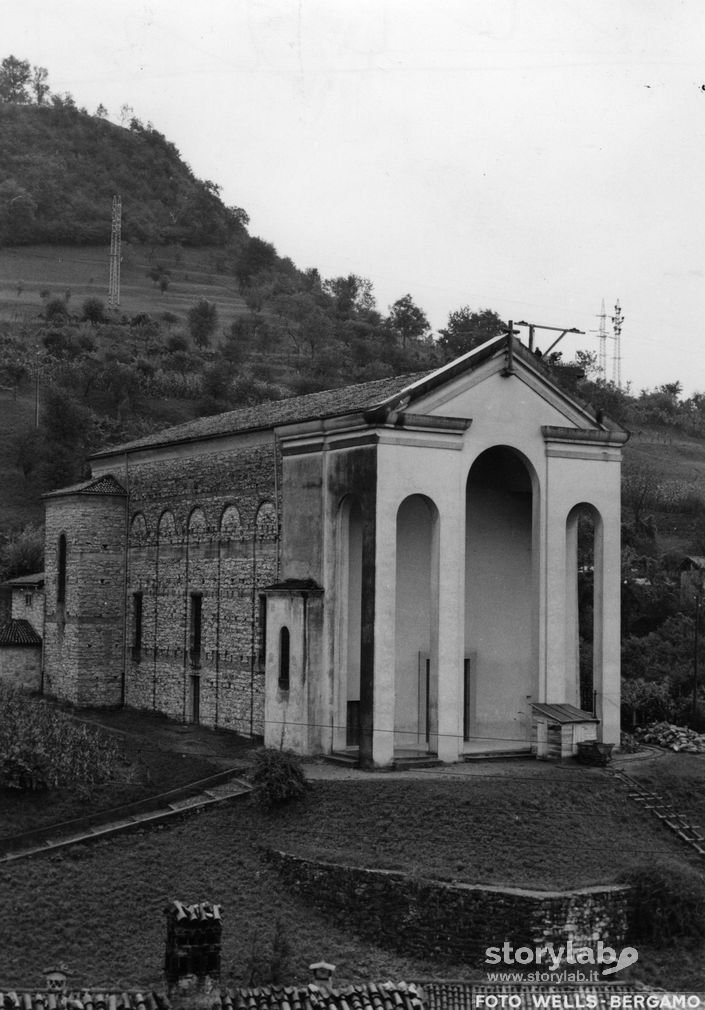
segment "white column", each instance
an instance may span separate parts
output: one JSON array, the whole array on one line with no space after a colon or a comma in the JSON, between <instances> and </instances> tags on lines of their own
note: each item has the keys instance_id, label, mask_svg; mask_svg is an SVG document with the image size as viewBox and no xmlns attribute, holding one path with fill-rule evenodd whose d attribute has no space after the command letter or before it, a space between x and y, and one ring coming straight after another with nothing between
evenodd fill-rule
<instances>
[{"instance_id":1,"label":"white column","mask_svg":"<svg viewBox=\"0 0 705 1010\"><path fill-rule=\"evenodd\" d=\"M566 523L565 609L565 687L564 700L580 707L579 619L578 582L578 539L579 515L576 513L569 517Z\"/></svg>"},{"instance_id":2,"label":"white column","mask_svg":"<svg viewBox=\"0 0 705 1010\"><path fill-rule=\"evenodd\" d=\"M594 687L597 693L597 715L600 720L601 741L618 745L620 740L620 661L621 535L619 513L614 513L596 524L595 533L594 666Z\"/></svg>"},{"instance_id":3,"label":"white column","mask_svg":"<svg viewBox=\"0 0 705 1010\"><path fill-rule=\"evenodd\" d=\"M392 763L394 751L395 684L396 651L395 646L396 600L396 509L378 500L377 512L376 545L374 646L373 721L372 759L375 766L385 766Z\"/></svg>"},{"instance_id":4,"label":"white column","mask_svg":"<svg viewBox=\"0 0 705 1010\"><path fill-rule=\"evenodd\" d=\"M545 676L543 680L544 696L539 683L539 702L560 703L565 702L566 624L567 617L566 594L566 529L565 514L548 500L547 505L547 522L545 552L545 642Z\"/></svg>"},{"instance_id":5,"label":"white column","mask_svg":"<svg viewBox=\"0 0 705 1010\"><path fill-rule=\"evenodd\" d=\"M462 679L464 660L465 634L465 494L450 496L443 505L439 520L438 555L439 560L436 655L434 661L438 676L438 729L436 749L439 759L448 762L456 761L462 755L463 745Z\"/></svg>"}]
</instances>

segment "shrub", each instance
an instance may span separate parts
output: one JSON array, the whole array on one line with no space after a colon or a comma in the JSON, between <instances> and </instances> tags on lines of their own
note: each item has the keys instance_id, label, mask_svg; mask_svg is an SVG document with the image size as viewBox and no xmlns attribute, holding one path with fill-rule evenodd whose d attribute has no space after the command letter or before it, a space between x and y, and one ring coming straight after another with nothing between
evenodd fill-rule
<instances>
[{"instance_id":1,"label":"shrub","mask_svg":"<svg viewBox=\"0 0 705 1010\"><path fill-rule=\"evenodd\" d=\"M255 764L252 778L255 801L264 808L271 809L302 797L306 789L305 773L301 759L291 751L263 748L255 753Z\"/></svg>"},{"instance_id":2,"label":"shrub","mask_svg":"<svg viewBox=\"0 0 705 1010\"><path fill-rule=\"evenodd\" d=\"M25 791L61 787L74 788L103 783L114 778L122 757L119 745L114 738L75 721L67 714L56 710L46 703L9 686L0 684L0 788Z\"/></svg>"},{"instance_id":3,"label":"shrub","mask_svg":"<svg viewBox=\"0 0 705 1010\"><path fill-rule=\"evenodd\" d=\"M702 874L689 866L662 862L636 867L623 875L621 880L631 886L629 902L629 939L633 942L657 943L661 946L668 946L679 940L701 941L705 936L705 880Z\"/></svg>"},{"instance_id":4,"label":"shrub","mask_svg":"<svg viewBox=\"0 0 705 1010\"><path fill-rule=\"evenodd\" d=\"M82 319L95 325L105 321L105 306L102 300L96 297L90 297L84 300L82 307Z\"/></svg>"}]
</instances>

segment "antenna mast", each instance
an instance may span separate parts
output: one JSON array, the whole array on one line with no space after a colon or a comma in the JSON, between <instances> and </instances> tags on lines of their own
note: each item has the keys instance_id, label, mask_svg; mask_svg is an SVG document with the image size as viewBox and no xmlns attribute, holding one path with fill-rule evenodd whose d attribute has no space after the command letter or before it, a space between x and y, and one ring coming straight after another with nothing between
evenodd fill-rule
<instances>
[{"instance_id":1,"label":"antenna mast","mask_svg":"<svg viewBox=\"0 0 705 1010\"><path fill-rule=\"evenodd\" d=\"M613 326L614 338L613 377L613 382L617 387L621 389L621 332L623 321L623 317L619 300L616 301L614 312L616 313L611 318Z\"/></svg>"},{"instance_id":2,"label":"antenna mast","mask_svg":"<svg viewBox=\"0 0 705 1010\"><path fill-rule=\"evenodd\" d=\"M120 276L121 254L121 228L122 206L120 195L114 195L112 203L112 218L110 260L110 269L108 303L110 308L117 308L120 304Z\"/></svg>"},{"instance_id":3,"label":"antenna mast","mask_svg":"<svg viewBox=\"0 0 705 1010\"><path fill-rule=\"evenodd\" d=\"M607 338L605 302L603 297L601 304L601 311L599 315L598 346L598 367L600 378L606 381L607 371L607 355L606 350Z\"/></svg>"}]
</instances>

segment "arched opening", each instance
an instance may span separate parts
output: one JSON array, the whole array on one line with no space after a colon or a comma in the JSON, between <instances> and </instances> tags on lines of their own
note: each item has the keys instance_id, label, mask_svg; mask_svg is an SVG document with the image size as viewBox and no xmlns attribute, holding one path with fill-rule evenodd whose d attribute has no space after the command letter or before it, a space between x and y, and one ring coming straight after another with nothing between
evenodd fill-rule
<instances>
[{"instance_id":1,"label":"arched opening","mask_svg":"<svg viewBox=\"0 0 705 1010\"><path fill-rule=\"evenodd\" d=\"M413 495L403 501L398 510L396 528L396 601L395 640L396 644L394 745L396 750L435 750L437 729L438 527L438 512L433 502L424 496Z\"/></svg>"},{"instance_id":2,"label":"arched opening","mask_svg":"<svg viewBox=\"0 0 705 1010\"><path fill-rule=\"evenodd\" d=\"M598 652L596 637L601 628L602 568L599 559L598 545L602 530L601 516L591 504L580 503L570 511L566 524L566 697L573 699L576 706L586 712L595 713L597 681L595 663Z\"/></svg>"},{"instance_id":3,"label":"arched opening","mask_svg":"<svg viewBox=\"0 0 705 1010\"><path fill-rule=\"evenodd\" d=\"M466 495L466 567L465 660L462 689L464 748L469 751L524 749L530 745L531 701L536 699L538 672L537 604L536 517L533 474L521 455L507 446L497 446L483 452L475 461L468 476Z\"/></svg>"},{"instance_id":4,"label":"arched opening","mask_svg":"<svg viewBox=\"0 0 705 1010\"><path fill-rule=\"evenodd\" d=\"M362 581L363 525L361 505L355 497L349 495L344 498L340 506L338 528L338 593L340 601L337 652L337 666L339 671L338 690L339 695L335 747L353 747L359 745L360 727L360 689L362 614Z\"/></svg>"}]
</instances>

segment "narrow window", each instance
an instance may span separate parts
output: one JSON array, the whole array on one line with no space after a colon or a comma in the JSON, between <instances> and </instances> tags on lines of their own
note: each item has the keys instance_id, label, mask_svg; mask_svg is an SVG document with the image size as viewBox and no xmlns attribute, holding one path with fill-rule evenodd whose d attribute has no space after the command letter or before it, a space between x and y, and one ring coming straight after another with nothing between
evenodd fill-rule
<instances>
[{"instance_id":1,"label":"narrow window","mask_svg":"<svg viewBox=\"0 0 705 1010\"><path fill-rule=\"evenodd\" d=\"M289 691L290 654L290 634L288 628L284 626L280 629L279 654L279 688L284 691Z\"/></svg>"},{"instance_id":2,"label":"narrow window","mask_svg":"<svg viewBox=\"0 0 705 1010\"><path fill-rule=\"evenodd\" d=\"M66 561L67 549L66 536L61 533L58 543L58 563L57 586L57 604L64 604L66 597Z\"/></svg>"},{"instance_id":3,"label":"narrow window","mask_svg":"<svg viewBox=\"0 0 705 1010\"><path fill-rule=\"evenodd\" d=\"M266 661L266 628L267 606L267 598L263 595L259 595L258 620L258 627L257 631L258 635L257 644L257 665L260 670L264 669Z\"/></svg>"},{"instance_id":4,"label":"narrow window","mask_svg":"<svg viewBox=\"0 0 705 1010\"><path fill-rule=\"evenodd\" d=\"M190 599L190 657L192 666L200 668L201 662L202 613L202 594L192 593Z\"/></svg>"},{"instance_id":5,"label":"narrow window","mask_svg":"<svg viewBox=\"0 0 705 1010\"><path fill-rule=\"evenodd\" d=\"M25 607L31 608L33 604L33 593L25 593Z\"/></svg>"},{"instance_id":6,"label":"narrow window","mask_svg":"<svg viewBox=\"0 0 705 1010\"><path fill-rule=\"evenodd\" d=\"M133 593L133 636L132 657L134 661L139 662L141 658L142 640L143 597L141 592Z\"/></svg>"}]
</instances>

